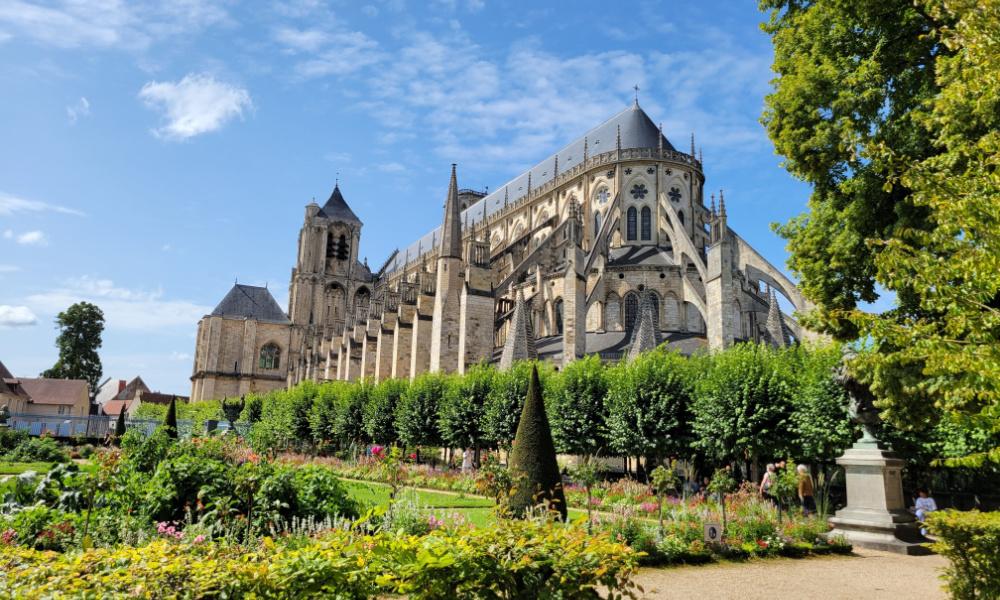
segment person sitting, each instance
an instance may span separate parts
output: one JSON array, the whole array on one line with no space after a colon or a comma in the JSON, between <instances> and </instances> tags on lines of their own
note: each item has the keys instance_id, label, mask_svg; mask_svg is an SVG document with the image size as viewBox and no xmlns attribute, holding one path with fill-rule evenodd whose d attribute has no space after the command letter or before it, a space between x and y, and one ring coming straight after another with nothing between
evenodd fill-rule
<instances>
[{"instance_id":1,"label":"person sitting","mask_svg":"<svg viewBox=\"0 0 1000 600\"><path fill-rule=\"evenodd\" d=\"M927 514L937 510L936 502L929 494L928 490L924 488L918 488L918 497L914 500L914 506L910 510L914 513L918 521L924 522ZM921 526L921 535L927 536L927 529Z\"/></svg>"}]
</instances>

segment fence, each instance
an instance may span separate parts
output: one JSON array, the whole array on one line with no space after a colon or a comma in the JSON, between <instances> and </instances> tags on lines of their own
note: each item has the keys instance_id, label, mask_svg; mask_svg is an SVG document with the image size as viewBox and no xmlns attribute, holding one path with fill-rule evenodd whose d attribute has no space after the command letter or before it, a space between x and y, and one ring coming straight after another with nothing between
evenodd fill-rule
<instances>
[{"instance_id":1,"label":"fence","mask_svg":"<svg viewBox=\"0 0 1000 600\"><path fill-rule=\"evenodd\" d=\"M11 428L28 432L32 436L50 435L59 438L74 438L103 439L114 430L117 418L113 416L93 415L82 417L58 415L15 414L10 417L9 424ZM147 437L164 423L158 420L126 417L126 429L139 429ZM195 425L194 421L181 419L177 421L179 437L191 437ZM214 427L215 431L222 433L231 429L229 421L218 421ZM237 422L234 427L240 435L246 435L249 429L249 424Z\"/></svg>"}]
</instances>

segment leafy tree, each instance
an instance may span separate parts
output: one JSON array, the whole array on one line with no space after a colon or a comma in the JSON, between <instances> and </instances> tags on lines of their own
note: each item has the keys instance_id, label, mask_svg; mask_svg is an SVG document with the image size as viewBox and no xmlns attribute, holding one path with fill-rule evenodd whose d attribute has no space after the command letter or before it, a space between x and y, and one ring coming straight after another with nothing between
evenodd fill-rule
<instances>
[{"instance_id":1,"label":"leafy tree","mask_svg":"<svg viewBox=\"0 0 1000 600\"><path fill-rule=\"evenodd\" d=\"M552 380L546 391L546 402L556 448L559 452L587 456L610 450L605 427L608 419L605 403L608 387L605 368L597 354L571 362Z\"/></svg>"},{"instance_id":2,"label":"leafy tree","mask_svg":"<svg viewBox=\"0 0 1000 600\"><path fill-rule=\"evenodd\" d=\"M632 363L622 362L609 370L607 399L608 437L611 447L625 456L646 456L656 463L665 456L686 454L690 448L689 425L694 376L689 360L678 353L661 349L639 355Z\"/></svg>"},{"instance_id":3,"label":"leafy tree","mask_svg":"<svg viewBox=\"0 0 1000 600\"><path fill-rule=\"evenodd\" d=\"M839 345L826 345L794 346L781 351L776 356L779 368L783 369L794 387L790 425L796 439L790 449L795 458L809 462L829 462L840 456L845 449L851 445L858 435L857 426L852 423L847 413L848 397L845 390L835 379L835 370L841 366L842 355Z\"/></svg>"},{"instance_id":4,"label":"leafy tree","mask_svg":"<svg viewBox=\"0 0 1000 600\"><path fill-rule=\"evenodd\" d=\"M752 464L759 464L761 458L786 455L793 443L794 435L791 429L791 387L789 379L778 366L776 353L766 346L755 344L739 344L712 356L696 386L693 428L696 438L693 445L717 465L741 464L748 467Z\"/></svg>"},{"instance_id":5,"label":"leafy tree","mask_svg":"<svg viewBox=\"0 0 1000 600\"><path fill-rule=\"evenodd\" d=\"M514 487L511 493L510 510L516 516L523 516L530 508L543 503L551 510L558 511L562 519L566 519L567 509L554 445L541 392L541 387L536 366L532 365L531 376L528 391L509 458L510 469Z\"/></svg>"},{"instance_id":6,"label":"leafy tree","mask_svg":"<svg viewBox=\"0 0 1000 600\"><path fill-rule=\"evenodd\" d=\"M97 351L101 346L105 320L102 310L95 305L87 302L77 302L57 315L56 323L60 333L56 342L59 352L58 360L53 367L43 372L41 376L46 378L77 379L87 381L92 391L96 391L102 374L102 365Z\"/></svg>"},{"instance_id":7,"label":"leafy tree","mask_svg":"<svg viewBox=\"0 0 1000 600\"><path fill-rule=\"evenodd\" d=\"M335 432L335 425L342 397L346 392L347 383L339 380L334 382L326 382L320 385L316 396L313 400L309 409L309 421L310 435L313 442L318 445L319 452L326 452L331 449L330 445L337 447L337 436Z\"/></svg>"},{"instance_id":8,"label":"leafy tree","mask_svg":"<svg viewBox=\"0 0 1000 600\"><path fill-rule=\"evenodd\" d=\"M172 398L167 411L164 422L165 429L169 437L173 439L177 439L179 434L178 428L177 417L176 397Z\"/></svg>"},{"instance_id":9,"label":"leafy tree","mask_svg":"<svg viewBox=\"0 0 1000 600\"><path fill-rule=\"evenodd\" d=\"M263 410L263 400L260 395L251 393L246 396L246 401L244 409L240 419L243 421L252 425L257 422L262 418Z\"/></svg>"},{"instance_id":10,"label":"leafy tree","mask_svg":"<svg viewBox=\"0 0 1000 600\"><path fill-rule=\"evenodd\" d=\"M453 448L466 448L481 449L487 442L486 435L482 427L485 410L491 389L495 372L491 367L484 365L476 365L463 375L449 377L445 395L439 410L439 428L444 442Z\"/></svg>"},{"instance_id":11,"label":"leafy tree","mask_svg":"<svg viewBox=\"0 0 1000 600\"><path fill-rule=\"evenodd\" d=\"M395 410L395 428L401 442L407 445L418 446L436 446L442 443L441 433L438 427L439 407L443 401L446 388L446 377L436 373L424 373L414 379L401 396Z\"/></svg>"},{"instance_id":12,"label":"leafy tree","mask_svg":"<svg viewBox=\"0 0 1000 600\"><path fill-rule=\"evenodd\" d=\"M538 367L540 380L545 387L551 367L544 364L538 364L528 361L519 361L506 371L495 372L483 416L483 430L488 440L498 447L509 447L515 435L519 416L525 400L530 379L532 368Z\"/></svg>"},{"instance_id":13,"label":"leafy tree","mask_svg":"<svg viewBox=\"0 0 1000 600\"><path fill-rule=\"evenodd\" d=\"M363 408L367 402L372 390L372 384L365 379L346 386L344 395L339 397L333 429L334 436L343 447L352 447L356 448L369 441L368 437L364 428Z\"/></svg>"},{"instance_id":14,"label":"leafy tree","mask_svg":"<svg viewBox=\"0 0 1000 600\"><path fill-rule=\"evenodd\" d=\"M394 419L396 407L401 397L406 392L407 382L399 379L386 379L374 386L363 407L363 421L366 434L375 443L387 445L395 444L398 440Z\"/></svg>"}]
</instances>

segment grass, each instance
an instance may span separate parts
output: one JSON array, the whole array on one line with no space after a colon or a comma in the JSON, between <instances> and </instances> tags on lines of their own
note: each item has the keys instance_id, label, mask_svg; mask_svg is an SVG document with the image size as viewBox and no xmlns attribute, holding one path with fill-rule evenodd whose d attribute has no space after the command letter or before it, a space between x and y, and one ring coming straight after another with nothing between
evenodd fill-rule
<instances>
[{"instance_id":1,"label":"grass","mask_svg":"<svg viewBox=\"0 0 1000 600\"><path fill-rule=\"evenodd\" d=\"M40 474L48 472L52 466L52 463L40 462L18 462L0 461L0 476L7 475L18 475L27 471L34 471Z\"/></svg>"},{"instance_id":2,"label":"grass","mask_svg":"<svg viewBox=\"0 0 1000 600\"><path fill-rule=\"evenodd\" d=\"M407 488L400 492L415 500L417 504L439 517L447 519L457 516L462 518L465 522L478 526L485 526L495 522L495 516L493 511L494 503L492 499L480 496L412 489ZM365 507L388 504L390 497L390 487L386 484L353 480L342 480L350 497ZM568 516L572 520L586 516L586 512L571 509Z\"/></svg>"}]
</instances>

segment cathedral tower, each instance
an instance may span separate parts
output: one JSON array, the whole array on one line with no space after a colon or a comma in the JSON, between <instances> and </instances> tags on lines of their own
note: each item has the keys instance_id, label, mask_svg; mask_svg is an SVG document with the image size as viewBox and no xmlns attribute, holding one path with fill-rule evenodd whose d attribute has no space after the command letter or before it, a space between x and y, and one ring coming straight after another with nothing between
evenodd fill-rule
<instances>
[{"instance_id":1,"label":"cathedral tower","mask_svg":"<svg viewBox=\"0 0 1000 600\"><path fill-rule=\"evenodd\" d=\"M462 259L461 216L457 184L456 165L452 164L451 177L445 207L436 277L436 293L434 303L430 353L430 372L454 372L459 370L459 323L461 296L463 287L462 268Z\"/></svg>"}]
</instances>

